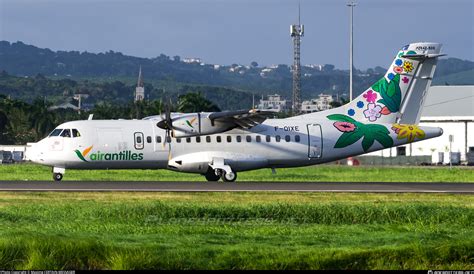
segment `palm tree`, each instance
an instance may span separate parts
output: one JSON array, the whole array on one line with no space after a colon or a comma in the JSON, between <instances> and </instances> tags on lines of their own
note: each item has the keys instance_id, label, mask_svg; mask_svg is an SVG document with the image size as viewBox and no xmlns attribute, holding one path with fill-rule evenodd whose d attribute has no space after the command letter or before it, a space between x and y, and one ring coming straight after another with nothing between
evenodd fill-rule
<instances>
[{"instance_id":1,"label":"palm tree","mask_svg":"<svg viewBox=\"0 0 474 274\"><path fill-rule=\"evenodd\" d=\"M46 102L41 99L36 99L30 107L31 111L30 112L30 118L31 124L35 132L36 136L36 141L46 136L51 130L55 128L55 114L48 109L51 104Z\"/></svg>"},{"instance_id":2,"label":"palm tree","mask_svg":"<svg viewBox=\"0 0 474 274\"><path fill-rule=\"evenodd\" d=\"M200 93L186 93L188 94L180 95L178 98L178 111L187 113L196 112L207 111L211 112L216 111L220 111L220 110L217 105L216 105L202 96Z\"/></svg>"}]
</instances>

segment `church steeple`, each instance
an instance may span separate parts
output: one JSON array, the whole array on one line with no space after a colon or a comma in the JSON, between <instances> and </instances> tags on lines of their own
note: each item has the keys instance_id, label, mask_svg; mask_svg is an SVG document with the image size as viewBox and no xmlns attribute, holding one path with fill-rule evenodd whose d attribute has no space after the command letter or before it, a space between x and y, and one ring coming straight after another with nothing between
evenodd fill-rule
<instances>
[{"instance_id":1,"label":"church steeple","mask_svg":"<svg viewBox=\"0 0 474 274\"><path fill-rule=\"evenodd\" d=\"M137 86L139 87L143 87L144 86L143 83L142 70L140 65L139 72L139 74Z\"/></svg>"},{"instance_id":2,"label":"church steeple","mask_svg":"<svg viewBox=\"0 0 474 274\"><path fill-rule=\"evenodd\" d=\"M135 92L135 102L144 100L145 95L144 92L144 88L142 72L141 67L140 65L139 72L139 73L137 85Z\"/></svg>"}]
</instances>

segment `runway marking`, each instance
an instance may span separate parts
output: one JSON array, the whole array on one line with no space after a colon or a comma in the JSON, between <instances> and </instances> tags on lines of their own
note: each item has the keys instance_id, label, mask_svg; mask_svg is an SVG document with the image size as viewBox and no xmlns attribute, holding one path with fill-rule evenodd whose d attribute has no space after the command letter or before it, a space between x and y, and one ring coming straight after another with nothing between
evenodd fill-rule
<instances>
[{"instance_id":1,"label":"runway marking","mask_svg":"<svg viewBox=\"0 0 474 274\"><path fill-rule=\"evenodd\" d=\"M465 194L474 194L474 184L468 183L398 183L388 182L384 183L380 182L363 183L349 182L292 182L288 183L284 182L248 182L230 183L208 182L132 182L118 181L114 182L72 181L57 182L45 181L0 181L0 191L43 192L158 192L329 192L352 193L442 193Z\"/></svg>"}]
</instances>

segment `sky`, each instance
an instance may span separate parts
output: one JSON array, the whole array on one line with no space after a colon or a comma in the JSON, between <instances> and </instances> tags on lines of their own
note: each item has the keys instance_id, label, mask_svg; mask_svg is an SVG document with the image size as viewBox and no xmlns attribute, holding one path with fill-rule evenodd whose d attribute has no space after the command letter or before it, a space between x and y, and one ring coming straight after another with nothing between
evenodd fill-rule
<instances>
[{"instance_id":1,"label":"sky","mask_svg":"<svg viewBox=\"0 0 474 274\"><path fill-rule=\"evenodd\" d=\"M170 56L200 57L205 63L227 65L235 63L247 65L255 60L260 66L292 63L293 46L288 25L297 23L299 2L301 6L301 23L305 25L305 32L301 46L301 64L333 64L342 70L349 67L349 11L346 0L141 0L0 0L0 40L18 41L53 50L74 50L98 53L111 50L128 55L151 58L163 54ZM399 48L411 42L441 42L444 46L442 51L452 57L474 61L474 0L358 0L354 12L354 67L361 69L378 66L388 67Z\"/></svg>"}]
</instances>

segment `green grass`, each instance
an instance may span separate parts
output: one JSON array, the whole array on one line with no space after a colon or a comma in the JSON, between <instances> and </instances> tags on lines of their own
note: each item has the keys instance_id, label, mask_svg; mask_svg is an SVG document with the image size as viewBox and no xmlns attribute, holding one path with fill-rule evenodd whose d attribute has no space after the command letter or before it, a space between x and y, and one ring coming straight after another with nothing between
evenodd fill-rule
<instances>
[{"instance_id":1,"label":"green grass","mask_svg":"<svg viewBox=\"0 0 474 274\"><path fill-rule=\"evenodd\" d=\"M5 193L0 193L0 269L472 269L474 265L474 195L422 194L264 193L34 193Z\"/></svg>"},{"instance_id":2,"label":"green grass","mask_svg":"<svg viewBox=\"0 0 474 274\"><path fill-rule=\"evenodd\" d=\"M450 169L446 167L360 167L355 167L332 165L321 165L309 167L277 169L277 174L272 174L271 169L264 169L246 172L239 172L237 181L268 181L279 182L290 181L313 182L337 182L341 181L356 182L474 182L474 169L466 167L454 167ZM89 180L112 181L124 180L129 181L206 181L202 175L181 173L165 170L67 170L63 180ZM52 180L51 168L33 164L19 164L15 165L0 165L0 180Z\"/></svg>"}]
</instances>

